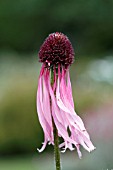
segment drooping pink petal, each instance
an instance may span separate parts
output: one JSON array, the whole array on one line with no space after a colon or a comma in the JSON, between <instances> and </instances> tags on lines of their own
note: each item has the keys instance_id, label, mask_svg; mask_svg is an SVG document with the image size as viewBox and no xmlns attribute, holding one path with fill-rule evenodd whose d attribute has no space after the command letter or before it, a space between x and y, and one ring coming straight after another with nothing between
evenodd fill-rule
<instances>
[{"instance_id":1,"label":"drooping pink petal","mask_svg":"<svg viewBox=\"0 0 113 170\"><path fill-rule=\"evenodd\" d=\"M67 71L67 85L66 90L67 88L66 92L67 91L68 96L67 96L69 101L70 101L71 106L74 108L74 103L72 93L71 81L70 81L69 68Z\"/></svg>"},{"instance_id":2,"label":"drooping pink petal","mask_svg":"<svg viewBox=\"0 0 113 170\"><path fill-rule=\"evenodd\" d=\"M56 97L58 106L64 111L71 115L71 116L79 126L80 126L82 130L86 130L85 129L84 125L81 119L76 113L74 110L74 109L71 105L69 100L67 96L68 96L66 89L66 84L64 80L65 80L65 76L66 75L62 74L61 82L59 82L59 74L58 77L57 86L56 93Z\"/></svg>"},{"instance_id":3,"label":"drooping pink petal","mask_svg":"<svg viewBox=\"0 0 113 170\"><path fill-rule=\"evenodd\" d=\"M40 152L42 151L45 149L47 142L48 137L49 139L49 132L47 132L46 127L46 123L42 113L42 106L40 101L40 97L42 96L41 92L42 93L41 87L42 83L41 81L41 77L40 76L39 81L37 95L37 111L39 119L39 121L43 129L44 133L45 138L44 136L45 140L44 143L41 149L36 149Z\"/></svg>"},{"instance_id":4,"label":"drooping pink petal","mask_svg":"<svg viewBox=\"0 0 113 170\"><path fill-rule=\"evenodd\" d=\"M50 99L49 92L47 84L47 80L48 81L46 76L44 73L43 80L43 109L45 118L50 126L51 127L51 131L53 131L52 122L51 112L50 103Z\"/></svg>"},{"instance_id":5,"label":"drooping pink petal","mask_svg":"<svg viewBox=\"0 0 113 170\"><path fill-rule=\"evenodd\" d=\"M65 149L70 149L72 152L75 148L71 145L73 144L66 141L64 142L63 143L59 145L59 149L60 148L64 147L62 151L61 152L63 153L67 150Z\"/></svg>"},{"instance_id":6,"label":"drooping pink petal","mask_svg":"<svg viewBox=\"0 0 113 170\"><path fill-rule=\"evenodd\" d=\"M52 122L47 121L47 117L45 117L50 114L48 111L47 115L46 115L44 107L46 107L49 112L49 106L48 106L45 101L45 97L43 92L46 92L46 89L47 91L46 87L44 91L43 86L43 77L44 73L43 71L43 67L42 67L39 78L38 86L37 95L37 111L40 123L42 127L44 132L44 136L45 140L43 145L42 148L43 149L38 150L41 152L45 147L48 141L51 141L49 142L53 143L53 134L52 136L53 131L52 126ZM47 93L46 93L46 97L47 97ZM43 100L44 98L44 102Z\"/></svg>"},{"instance_id":7,"label":"drooping pink petal","mask_svg":"<svg viewBox=\"0 0 113 170\"><path fill-rule=\"evenodd\" d=\"M42 152L45 148L47 144L47 139L45 137L45 141L44 141L42 146L41 149L38 149L37 147L38 152Z\"/></svg>"},{"instance_id":8,"label":"drooping pink petal","mask_svg":"<svg viewBox=\"0 0 113 170\"><path fill-rule=\"evenodd\" d=\"M56 87L57 78L55 77L57 76L56 73L56 69L54 67L54 80L53 87L53 91L55 91Z\"/></svg>"},{"instance_id":9,"label":"drooping pink petal","mask_svg":"<svg viewBox=\"0 0 113 170\"><path fill-rule=\"evenodd\" d=\"M48 82L47 81L48 85L49 91L51 98L52 101L51 101L54 105L54 110L58 111L57 112L56 116L58 120L58 121L62 123L63 121L62 115L61 115L59 110L56 105L56 101L55 97L54 92L51 86L49 78L48 80L47 78ZM49 73L47 73L46 76L49 76Z\"/></svg>"},{"instance_id":10,"label":"drooping pink petal","mask_svg":"<svg viewBox=\"0 0 113 170\"><path fill-rule=\"evenodd\" d=\"M58 76L57 85L56 93L57 105L58 105L60 109L64 111L64 114L66 111L65 119L66 117L69 121L69 126L74 128L74 130L71 130L71 133L72 137L74 132L76 137L77 138L70 138L73 139L77 143L79 143L74 145L78 148L77 149L79 156L81 155L78 146L78 144L81 144L86 150L90 152L90 151L95 149L95 148L91 142L88 134L85 128L81 118L78 116L74 110L73 106L72 108L73 103L70 104L70 100L69 100L71 96L72 95L68 96L69 92L69 90L67 94L66 87L67 89L66 82L66 78L64 72L62 74L61 83ZM68 89L70 88L69 86ZM71 101L73 101L72 99Z\"/></svg>"},{"instance_id":11,"label":"drooping pink petal","mask_svg":"<svg viewBox=\"0 0 113 170\"><path fill-rule=\"evenodd\" d=\"M82 154L80 150L80 145L78 143L76 146L78 155L80 159L82 158Z\"/></svg>"},{"instance_id":12,"label":"drooping pink petal","mask_svg":"<svg viewBox=\"0 0 113 170\"><path fill-rule=\"evenodd\" d=\"M37 94L37 111L40 123L43 129L45 134L49 137L49 133L51 132L47 131L46 125L47 127L47 124L45 118L43 114L43 109L42 94L42 77L39 77L38 87Z\"/></svg>"},{"instance_id":13,"label":"drooping pink petal","mask_svg":"<svg viewBox=\"0 0 113 170\"><path fill-rule=\"evenodd\" d=\"M58 108L54 94L50 84L50 82L48 82L50 95L51 96L52 110L52 117L53 115L54 122L57 128L58 132L61 137L63 137L64 140L74 144L76 144L76 142L70 138L68 134L67 129L66 130L64 123L66 122L63 123L62 115L60 113L60 108Z\"/></svg>"}]
</instances>

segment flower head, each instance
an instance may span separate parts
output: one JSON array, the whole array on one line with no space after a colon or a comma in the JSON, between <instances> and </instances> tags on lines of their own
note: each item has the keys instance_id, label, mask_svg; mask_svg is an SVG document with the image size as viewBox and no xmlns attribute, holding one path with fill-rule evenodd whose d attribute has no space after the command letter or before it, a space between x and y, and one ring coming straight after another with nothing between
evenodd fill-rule
<instances>
[{"instance_id":1,"label":"flower head","mask_svg":"<svg viewBox=\"0 0 113 170\"><path fill-rule=\"evenodd\" d=\"M53 33L48 36L45 41L42 45L39 52L39 56L40 62L44 63L48 66L52 66L60 64L61 65L65 67L66 67L73 63L74 59L74 51L70 41L69 40L64 34L56 32L57 33Z\"/></svg>"},{"instance_id":2,"label":"flower head","mask_svg":"<svg viewBox=\"0 0 113 170\"><path fill-rule=\"evenodd\" d=\"M72 91L70 78L69 71L69 66L73 63L74 59L74 51L70 41L69 40L64 34L56 32L49 35L45 41L42 45L39 52L39 60L43 63L42 66L40 73L38 84L37 97L37 109L39 120L44 132L44 141L43 145L41 149L38 149L39 151L40 152L44 150L47 144L48 143L54 145L54 140L52 120L53 120L58 131L58 136L63 138L64 142L59 145L59 148L62 148L62 152L65 152L67 148L73 151L76 147L79 157L81 158L80 144L81 145L89 152L95 149L85 128L82 120L76 113L74 109L74 104L72 95ZM54 76L54 80L52 84L51 83L51 71L53 72ZM67 132L70 131L70 134Z\"/></svg>"}]
</instances>

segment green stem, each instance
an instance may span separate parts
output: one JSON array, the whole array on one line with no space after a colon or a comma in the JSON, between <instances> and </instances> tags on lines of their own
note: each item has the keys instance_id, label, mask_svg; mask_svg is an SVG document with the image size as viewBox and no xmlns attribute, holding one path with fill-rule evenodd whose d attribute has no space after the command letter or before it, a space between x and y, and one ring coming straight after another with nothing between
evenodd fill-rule
<instances>
[{"instance_id":1,"label":"green stem","mask_svg":"<svg viewBox=\"0 0 113 170\"><path fill-rule=\"evenodd\" d=\"M59 141L58 132L55 124L53 119L52 118L53 127L54 141L54 152L55 160L56 170L61 170L60 159L59 145ZM53 69L51 69L51 85L53 85L54 81L54 76Z\"/></svg>"},{"instance_id":2,"label":"green stem","mask_svg":"<svg viewBox=\"0 0 113 170\"><path fill-rule=\"evenodd\" d=\"M57 128L56 127L53 121L54 136L54 152L55 158L56 170L61 170L60 159L59 145L59 141Z\"/></svg>"}]
</instances>

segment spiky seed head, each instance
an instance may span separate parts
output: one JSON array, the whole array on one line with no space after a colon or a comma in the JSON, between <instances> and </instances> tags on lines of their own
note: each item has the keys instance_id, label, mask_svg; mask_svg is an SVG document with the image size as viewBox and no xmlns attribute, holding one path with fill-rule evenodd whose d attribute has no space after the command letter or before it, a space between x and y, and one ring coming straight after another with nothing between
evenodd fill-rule
<instances>
[{"instance_id":1,"label":"spiky seed head","mask_svg":"<svg viewBox=\"0 0 113 170\"><path fill-rule=\"evenodd\" d=\"M74 59L74 51L72 45L67 36L62 33L56 32L57 33L53 33L48 36L40 48L39 55L38 53L39 57L39 61L45 63L47 67L51 66L55 66L59 64L65 67L67 67L73 63Z\"/></svg>"}]
</instances>

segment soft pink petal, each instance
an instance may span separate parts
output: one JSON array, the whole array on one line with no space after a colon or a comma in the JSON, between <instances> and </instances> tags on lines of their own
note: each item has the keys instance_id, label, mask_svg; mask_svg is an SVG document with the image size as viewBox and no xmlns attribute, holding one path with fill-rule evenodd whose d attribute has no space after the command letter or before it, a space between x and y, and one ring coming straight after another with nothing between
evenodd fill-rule
<instances>
[{"instance_id":1,"label":"soft pink petal","mask_svg":"<svg viewBox=\"0 0 113 170\"><path fill-rule=\"evenodd\" d=\"M78 155L80 159L82 158L82 154L80 150L80 146L78 145L76 145Z\"/></svg>"},{"instance_id":2,"label":"soft pink petal","mask_svg":"<svg viewBox=\"0 0 113 170\"><path fill-rule=\"evenodd\" d=\"M52 89L49 78L47 84L48 82L48 85L49 91L53 105L54 105L54 108L52 109L56 110L57 114L56 115L57 118L60 123L63 123L63 119L61 114L60 113L60 109L57 107L56 102L56 101L53 89ZM49 74L49 73L48 72L48 74Z\"/></svg>"},{"instance_id":3,"label":"soft pink petal","mask_svg":"<svg viewBox=\"0 0 113 170\"><path fill-rule=\"evenodd\" d=\"M95 149L95 148L91 142L88 134L84 126L82 119L75 113L74 109L70 103L69 99L70 99L71 95L70 94L70 98L69 95L68 97L69 91L66 91L67 86L66 85L66 78L64 72L62 74L61 83L59 78L60 77L58 77L56 93L57 104L59 107L59 108L63 110L65 115L66 119L68 119L70 128L72 125L75 130L74 131L72 130L71 132L72 136L74 132L75 134L75 138L72 138L75 142L82 145L86 150L90 152L90 151ZM78 148L78 145L75 144L76 148L77 146L77 152L78 150L79 157L81 157L81 153ZM70 88L72 87L68 87L68 89ZM77 134L76 132L77 130Z\"/></svg>"},{"instance_id":4,"label":"soft pink petal","mask_svg":"<svg viewBox=\"0 0 113 170\"><path fill-rule=\"evenodd\" d=\"M48 77L45 75L44 74L43 81L43 110L45 118L50 126L51 127L51 131L53 131L52 124L51 110L50 107L50 99L49 92L47 84L48 79L47 81Z\"/></svg>"},{"instance_id":5,"label":"soft pink petal","mask_svg":"<svg viewBox=\"0 0 113 170\"><path fill-rule=\"evenodd\" d=\"M37 111L40 123L44 131L44 132L47 136L49 139L49 133L51 132L47 131L46 125L47 126L43 113L42 97L42 77L40 77L39 80L37 94Z\"/></svg>"},{"instance_id":6,"label":"soft pink petal","mask_svg":"<svg viewBox=\"0 0 113 170\"><path fill-rule=\"evenodd\" d=\"M72 93L71 81L70 81L69 68L67 71L67 89L66 87L67 91L66 89L68 95L69 96L67 96L69 101L70 101L71 106L74 108L74 103Z\"/></svg>"},{"instance_id":7,"label":"soft pink petal","mask_svg":"<svg viewBox=\"0 0 113 170\"><path fill-rule=\"evenodd\" d=\"M53 87L53 91L55 91L56 87L57 78L55 77L57 76L56 73L56 69L54 67L54 82Z\"/></svg>"},{"instance_id":8,"label":"soft pink petal","mask_svg":"<svg viewBox=\"0 0 113 170\"><path fill-rule=\"evenodd\" d=\"M70 138L68 134L67 129L64 124L63 125L61 120L63 120L61 116L63 115L60 114L60 110L57 105L56 102L54 95L54 94L51 87L49 82L48 81L49 87L49 89L52 102L52 114L54 121L55 124L57 128L58 132L61 137L63 137L64 140L74 144L76 144L76 142ZM58 116L59 114L59 118Z\"/></svg>"},{"instance_id":9,"label":"soft pink petal","mask_svg":"<svg viewBox=\"0 0 113 170\"><path fill-rule=\"evenodd\" d=\"M37 148L38 151L41 152L44 150L47 144L47 141L46 138L43 144L41 149L39 149Z\"/></svg>"},{"instance_id":10,"label":"soft pink petal","mask_svg":"<svg viewBox=\"0 0 113 170\"><path fill-rule=\"evenodd\" d=\"M38 85L37 96L37 111L39 119L39 121L42 127L44 132L45 140L44 144L41 150L39 151L43 150L44 146L46 145L47 141L50 141L52 144L53 140L53 134L52 136L53 131L52 126L52 122L50 121L51 122L47 122L46 115L44 108L45 107L49 108L47 107L49 106L45 106L45 101L43 103L43 99L46 100L44 99L43 86L43 73L41 69Z\"/></svg>"},{"instance_id":11,"label":"soft pink petal","mask_svg":"<svg viewBox=\"0 0 113 170\"><path fill-rule=\"evenodd\" d=\"M71 115L71 116L75 121L81 128L82 130L86 130L85 129L84 125L81 119L76 113L74 110L74 109L71 105L68 98L67 97L68 95L66 91L66 85L64 81L65 79L65 77L62 77L61 82L60 81L58 76L57 86L56 93L57 104L59 107L61 109Z\"/></svg>"}]
</instances>

